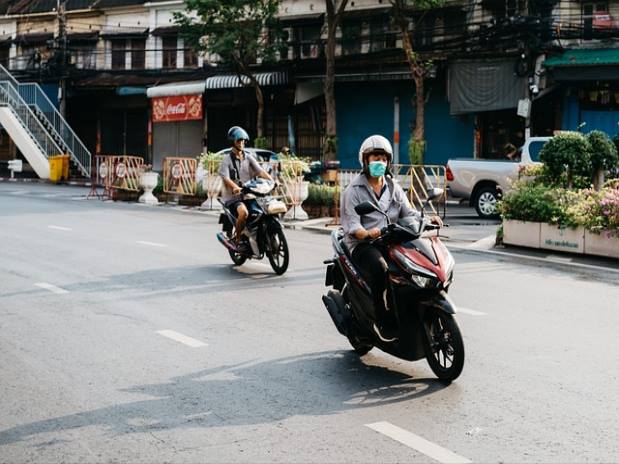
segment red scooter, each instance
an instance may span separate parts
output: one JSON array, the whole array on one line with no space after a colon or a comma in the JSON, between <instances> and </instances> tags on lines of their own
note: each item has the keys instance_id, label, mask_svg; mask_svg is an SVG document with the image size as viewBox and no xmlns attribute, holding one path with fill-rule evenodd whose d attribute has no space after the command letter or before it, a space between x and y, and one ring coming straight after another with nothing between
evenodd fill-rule
<instances>
[{"instance_id":1,"label":"red scooter","mask_svg":"<svg viewBox=\"0 0 619 464\"><path fill-rule=\"evenodd\" d=\"M389 306L396 318L398 337L395 341L385 342L376 335L373 329L376 320L371 290L352 260L351 255L343 241L343 232L340 228L331 234L335 257L327 261L326 286L333 286L322 299L338 331L347 338L358 355L364 355L375 346L386 352L403 359L413 361L426 358L432 370L439 379L447 381L455 380L463 369L465 354L461 333L454 316L456 310L447 293L453 278L454 259L437 235L424 236L423 232L441 229L436 225L431 223L422 215L390 223L382 229L381 235L372 242L380 249L388 264L388 284ZM356 206L355 210L360 216L380 210L373 203L365 202ZM437 197L443 190L432 194Z\"/></svg>"}]
</instances>

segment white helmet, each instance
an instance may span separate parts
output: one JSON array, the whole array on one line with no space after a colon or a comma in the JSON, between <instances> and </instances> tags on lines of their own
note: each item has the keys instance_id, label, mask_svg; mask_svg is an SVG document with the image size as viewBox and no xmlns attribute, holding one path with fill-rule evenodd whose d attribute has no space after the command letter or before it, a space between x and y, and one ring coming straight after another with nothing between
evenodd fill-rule
<instances>
[{"instance_id":1,"label":"white helmet","mask_svg":"<svg viewBox=\"0 0 619 464\"><path fill-rule=\"evenodd\" d=\"M389 141L384 137L380 135L372 135L364 140L360 147L359 152L359 162L361 167L364 168L364 159L365 155L372 153L382 153L388 155L388 164L391 164L393 157L393 150L391 145Z\"/></svg>"}]
</instances>

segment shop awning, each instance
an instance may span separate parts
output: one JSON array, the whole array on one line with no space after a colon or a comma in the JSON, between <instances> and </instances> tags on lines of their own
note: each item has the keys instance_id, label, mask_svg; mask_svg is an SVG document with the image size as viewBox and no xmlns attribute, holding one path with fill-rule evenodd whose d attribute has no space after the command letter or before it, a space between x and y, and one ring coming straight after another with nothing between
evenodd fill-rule
<instances>
[{"instance_id":1,"label":"shop awning","mask_svg":"<svg viewBox=\"0 0 619 464\"><path fill-rule=\"evenodd\" d=\"M580 66L594 66L619 65L619 49L571 49L565 51L562 55L549 58L544 61L543 65L548 68L557 67Z\"/></svg>"},{"instance_id":2,"label":"shop awning","mask_svg":"<svg viewBox=\"0 0 619 464\"><path fill-rule=\"evenodd\" d=\"M236 74L224 75L213 76L206 79L206 89L219 89L243 87L249 84L249 79L243 75L242 79L243 84ZM265 72L253 74L260 86L267 86L284 85L288 83L288 75L284 72Z\"/></svg>"},{"instance_id":3,"label":"shop awning","mask_svg":"<svg viewBox=\"0 0 619 464\"><path fill-rule=\"evenodd\" d=\"M282 16L279 18L279 22L285 27L293 25L314 24L322 24L324 21L324 13L313 13L311 14L302 14Z\"/></svg>"},{"instance_id":4,"label":"shop awning","mask_svg":"<svg viewBox=\"0 0 619 464\"><path fill-rule=\"evenodd\" d=\"M180 27L178 26L168 26L164 27L158 27L152 30L151 33L154 36L162 36L177 35L180 31Z\"/></svg>"},{"instance_id":5,"label":"shop awning","mask_svg":"<svg viewBox=\"0 0 619 464\"><path fill-rule=\"evenodd\" d=\"M123 28L123 29L111 27L103 30L100 34L102 38L109 39L122 39L141 38L145 38L148 36L149 28Z\"/></svg>"},{"instance_id":6,"label":"shop awning","mask_svg":"<svg viewBox=\"0 0 619 464\"><path fill-rule=\"evenodd\" d=\"M181 82L149 87L146 92L147 98L186 95L190 95L203 94L206 87L205 81L201 80L202 81Z\"/></svg>"},{"instance_id":7,"label":"shop awning","mask_svg":"<svg viewBox=\"0 0 619 464\"><path fill-rule=\"evenodd\" d=\"M616 80L619 75L619 49L570 49L565 51L562 55L549 58L544 61L543 65L551 71L554 78L561 81Z\"/></svg>"},{"instance_id":8,"label":"shop awning","mask_svg":"<svg viewBox=\"0 0 619 464\"><path fill-rule=\"evenodd\" d=\"M29 33L21 34L17 35L14 41L18 43L27 45L30 44L43 44L50 40L54 39L54 34L50 32L43 32L41 33Z\"/></svg>"},{"instance_id":9,"label":"shop awning","mask_svg":"<svg viewBox=\"0 0 619 464\"><path fill-rule=\"evenodd\" d=\"M455 60L449 63L448 80L448 96L450 103L450 113L454 115L516 108L520 99L525 98L527 81L523 78L518 76L514 73L516 58L501 58L499 59L467 60Z\"/></svg>"}]
</instances>

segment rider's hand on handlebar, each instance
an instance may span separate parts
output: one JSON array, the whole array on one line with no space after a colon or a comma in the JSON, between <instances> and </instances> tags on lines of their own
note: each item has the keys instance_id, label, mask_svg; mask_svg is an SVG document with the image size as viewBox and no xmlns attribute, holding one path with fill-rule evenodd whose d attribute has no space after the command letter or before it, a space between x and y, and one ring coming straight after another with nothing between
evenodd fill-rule
<instances>
[{"instance_id":1,"label":"rider's hand on handlebar","mask_svg":"<svg viewBox=\"0 0 619 464\"><path fill-rule=\"evenodd\" d=\"M242 189L240 186L235 186L232 193L235 195L236 195L241 193Z\"/></svg>"},{"instance_id":2,"label":"rider's hand on handlebar","mask_svg":"<svg viewBox=\"0 0 619 464\"><path fill-rule=\"evenodd\" d=\"M443 222L441 218L438 216L434 216L430 219L430 223L433 224L438 225L436 226L441 227L443 226Z\"/></svg>"},{"instance_id":3,"label":"rider's hand on handlebar","mask_svg":"<svg viewBox=\"0 0 619 464\"><path fill-rule=\"evenodd\" d=\"M377 228L372 228L368 230L367 229L368 235L368 237L372 239L375 239L381 236L381 230Z\"/></svg>"}]
</instances>

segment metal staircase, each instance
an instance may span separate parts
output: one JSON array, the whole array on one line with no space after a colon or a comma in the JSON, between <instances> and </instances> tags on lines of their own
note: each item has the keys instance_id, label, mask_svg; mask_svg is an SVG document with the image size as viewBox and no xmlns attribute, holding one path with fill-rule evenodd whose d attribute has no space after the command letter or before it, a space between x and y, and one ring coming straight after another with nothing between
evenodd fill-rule
<instances>
[{"instance_id":1,"label":"metal staircase","mask_svg":"<svg viewBox=\"0 0 619 464\"><path fill-rule=\"evenodd\" d=\"M41 156L48 158L55 155L65 154L69 155L73 164L83 177L90 177L91 167L91 154L42 90L37 83L20 83L0 64L0 105L9 108L40 152ZM28 155L20 146L19 148L28 160ZM4 127L8 131L10 127ZM31 152L31 156L37 156Z\"/></svg>"}]
</instances>

